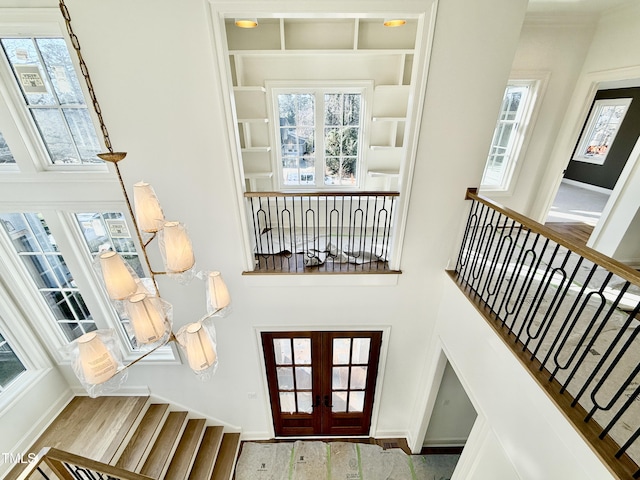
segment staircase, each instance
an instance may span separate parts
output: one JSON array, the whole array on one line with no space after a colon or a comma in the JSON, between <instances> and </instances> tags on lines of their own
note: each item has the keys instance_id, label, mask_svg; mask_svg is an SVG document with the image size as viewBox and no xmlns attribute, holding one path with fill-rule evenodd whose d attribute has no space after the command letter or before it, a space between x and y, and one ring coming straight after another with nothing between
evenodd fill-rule
<instances>
[{"instance_id":1,"label":"staircase","mask_svg":"<svg viewBox=\"0 0 640 480\"><path fill-rule=\"evenodd\" d=\"M232 478L240 442L240 432L225 432L223 426L209 425L205 418L196 418L188 412L172 410L169 404L150 402L148 397L103 397L96 399L76 396L28 451L36 453L45 447L52 447L155 479L228 480ZM17 478L24 466L19 464L4 478L8 480ZM30 478L43 478L36 471Z\"/></svg>"}]
</instances>

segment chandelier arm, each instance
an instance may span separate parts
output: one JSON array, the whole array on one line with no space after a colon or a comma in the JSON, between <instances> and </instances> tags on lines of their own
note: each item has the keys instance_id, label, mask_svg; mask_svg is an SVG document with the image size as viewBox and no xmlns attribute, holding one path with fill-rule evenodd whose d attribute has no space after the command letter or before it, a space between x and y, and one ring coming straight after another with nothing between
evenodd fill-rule
<instances>
[{"instance_id":1,"label":"chandelier arm","mask_svg":"<svg viewBox=\"0 0 640 480\"><path fill-rule=\"evenodd\" d=\"M172 331L171 331L169 336L166 341L159 345L155 347L151 350L145 353L128 364L123 366L117 373L121 372L134 365L156 351L160 348L163 347L171 342L176 341L177 343L177 339Z\"/></svg>"}]
</instances>

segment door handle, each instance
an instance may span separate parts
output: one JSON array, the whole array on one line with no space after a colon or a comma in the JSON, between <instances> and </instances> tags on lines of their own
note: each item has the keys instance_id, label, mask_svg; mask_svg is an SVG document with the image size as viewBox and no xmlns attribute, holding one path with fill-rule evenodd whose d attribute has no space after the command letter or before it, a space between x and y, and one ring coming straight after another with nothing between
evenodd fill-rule
<instances>
[{"instance_id":1,"label":"door handle","mask_svg":"<svg viewBox=\"0 0 640 480\"><path fill-rule=\"evenodd\" d=\"M311 406L314 408L322 406L321 405L321 397L320 395L316 395L315 399L315 403Z\"/></svg>"},{"instance_id":2,"label":"door handle","mask_svg":"<svg viewBox=\"0 0 640 480\"><path fill-rule=\"evenodd\" d=\"M327 408L331 408L333 405L330 404L329 399L329 395L325 395L324 398L324 406Z\"/></svg>"}]
</instances>

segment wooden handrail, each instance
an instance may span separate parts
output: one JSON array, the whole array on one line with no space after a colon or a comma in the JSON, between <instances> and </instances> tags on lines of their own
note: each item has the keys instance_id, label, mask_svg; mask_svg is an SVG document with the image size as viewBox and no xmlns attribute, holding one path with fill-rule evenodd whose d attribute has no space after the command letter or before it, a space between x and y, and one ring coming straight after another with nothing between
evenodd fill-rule
<instances>
[{"instance_id":1,"label":"wooden handrail","mask_svg":"<svg viewBox=\"0 0 640 480\"><path fill-rule=\"evenodd\" d=\"M379 196L398 197L401 193L394 191L281 191L277 192L244 192L244 198L261 197L333 197L374 197Z\"/></svg>"},{"instance_id":2,"label":"wooden handrail","mask_svg":"<svg viewBox=\"0 0 640 480\"><path fill-rule=\"evenodd\" d=\"M44 447L38 454L36 458L21 474L17 480L27 480L33 472L44 463L54 471L58 478L65 480L74 480L74 478L63 465L65 463L70 464L113 477L125 480L152 480L151 477L135 473L65 451L50 447Z\"/></svg>"},{"instance_id":3,"label":"wooden handrail","mask_svg":"<svg viewBox=\"0 0 640 480\"><path fill-rule=\"evenodd\" d=\"M564 238L557 233L545 226L521 214L499 204L484 196L477 194L476 188L468 188L465 199L475 200L489 207L518 222L533 232L540 234L591 261L635 285L640 286L640 273L634 269L599 252L587 246L578 244Z\"/></svg>"}]
</instances>

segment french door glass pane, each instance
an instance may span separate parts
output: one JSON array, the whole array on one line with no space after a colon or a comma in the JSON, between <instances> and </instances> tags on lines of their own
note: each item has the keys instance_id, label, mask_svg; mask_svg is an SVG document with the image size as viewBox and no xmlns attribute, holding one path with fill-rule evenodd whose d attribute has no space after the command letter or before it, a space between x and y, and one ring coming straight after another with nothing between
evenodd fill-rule
<instances>
[{"instance_id":1,"label":"french door glass pane","mask_svg":"<svg viewBox=\"0 0 640 480\"><path fill-rule=\"evenodd\" d=\"M311 365L311 340L307 338L297 338L293 340L295 359L295 363L298 365Z\"/></svg>"},{"instance_id":2,"label":"french door glass pane","mask_svg":"<svg viewBox=\"0 0 640 480\"><path fill-rule=\"evenodd\" d=\"M291 392L280 392L279 397L280 395L280 408L282 413L296 413L296 408L295 393Z\"/></svg>"},{"instance_id":3,"label":"french door glass pane","mask_svg":"<svg viewBox=\"0 0 640 480\"><path fill-rule=\"evenodd\" d=\"M352 364L367 364L369 359L369 355L371 339L367 338L353 338Z\"/></svg>"},{"instance_id":4,"label":"french door glass pane","mask_svg":"<svg viewBox=\"0 0 640 480\"><path fill-rule=\"evenodd\" d=\"M276 365L292 365L291 340L287 338L285 339L274 339L273 342L275 358Z\"/></svg>"},{"instance_id":5,"label":"french door glass pane","mask_svg":"<svg viewBox=\"0 0 640 480\"><path fill-rule=\"evenodd\" d=\"M348 338L334 338L333 341L333 364L338 365L342 365L349 364L350 352L351 340Z\"/></svg>"},{"instance_id":6,"label":"french door glass pane","mask_svg":"<svg viewBox=\"0 0 640 480\"><path fill-rule=\"evenodd\" d=\"M348 393L346 392L332 392L332 412L337 413L347 412L347 397Z\"/></svg>"},{"instance_id":7,"label":"french door glass pane","mask_svg":"<svg viewBox=\"0 0 640 480\"><path fill-rule=\"evenodd\" d=\"M367 367L353 366L351 370L350 389L355 390L364 390L366 385L367 375Z\"/></svg>"},{"instance_id":8,"label":"french door glass pane","mask_svg":"<svg viewBox=\"0 0 640 480\"><path fill-rule=\"evenodd\" d=\"M293 373L293 369L290 367L277 367L278 386L279 390L293 390L294 388Z\"/></svg>"},{"instance_id":9,"label":"french door glass pane","mask_svg":"<svg viewBox=\"0 0 640 480\"><path fill-rule=\"evenodd\" d=\"M312 367L296 367L295 370L296 382L296 386L298 390L311 390L312 386Z\"/></svg>"},{"instance_id":10,"label":"french door glass pane","mask_svg":"<svg viewBox=\"0 0 640 480\"><path fill-rule=\"evenodd\" d=\"M349 405L348 412L362 412L364 407L364 400L365 396L363 391L352 391L349 395Z\"/></svg>"}]
</instances>

